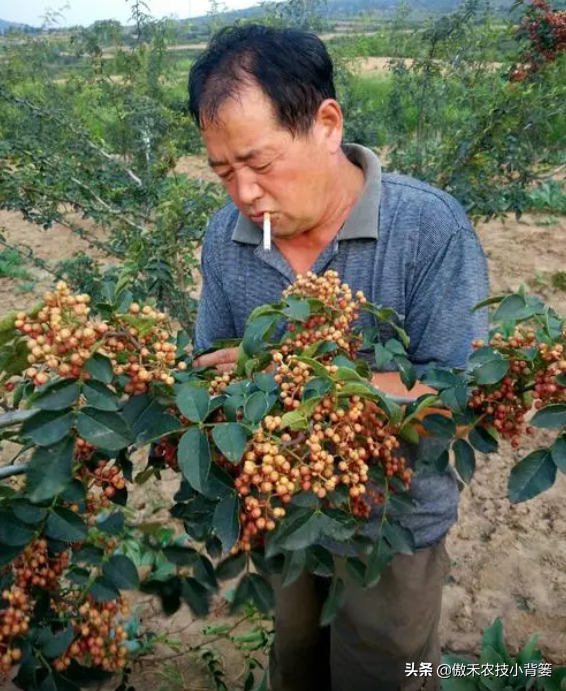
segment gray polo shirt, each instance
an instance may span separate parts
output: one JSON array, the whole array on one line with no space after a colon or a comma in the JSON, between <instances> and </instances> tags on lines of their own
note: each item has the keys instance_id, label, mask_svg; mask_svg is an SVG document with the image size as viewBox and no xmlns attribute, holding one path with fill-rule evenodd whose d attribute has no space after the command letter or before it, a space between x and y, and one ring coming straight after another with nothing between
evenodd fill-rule
<instances>
[{"instance_id":1,"label":"gray polo shirt","mask_svg":"<svg viewBox=\"0 0 566 691\"><path fill-rule=\"evenodd\" d=\"M487 314L485 309L472 314L471 308L488 295L488 275L484 253L463 209L453 197L429 185L409 177L382 172L378 157L369 149L356 145L343 145L350 160L363 170L365 179L363 192L340 231L321 253L312 268L318 275L331 268L356 291L360 290L374 303L395 309L411 340L408 355L421 375L429 365L465 368L473 340L487 336ZM202 262L203 285L195 331L195 349L208 348L218 339L242 337L249 314L257 306L279 300L282 291L294 281L296 274L275 246L269 251L263 250L261 230L248 220L230 202L211 219L203 245ZM418 548L437 542L456 520L459 494L454 474L449 471L416 475L412 484L413 509L401 520L413 533ZM439 442L424 439L418 447L406 445L403 450L412 462ZM363 327L376 327L372 316L364 313L359 320ZM387 328L381 328L380 335L384 341L395 335Z\"/></svg>"}]
</instances>

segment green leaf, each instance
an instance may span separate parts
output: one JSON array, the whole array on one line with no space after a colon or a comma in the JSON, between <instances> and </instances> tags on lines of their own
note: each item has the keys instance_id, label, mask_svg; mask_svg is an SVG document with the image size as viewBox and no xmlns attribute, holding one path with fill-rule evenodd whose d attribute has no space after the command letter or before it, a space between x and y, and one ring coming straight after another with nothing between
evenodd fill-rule
<instances>
[{"instance_id":1,"label":"green leaf","mask_svg":"<svg viewBox=\"0 0 566 691\"><path fill-rule=\"evenodd\" d=\"M566 426L566 404L553 404L540 409L536 412L530 422L530 426L546 429L561 429Z\"/></svg>"},{"instance_id":2,"label":"green leaf","mask_svg":"<svg viewBox=\"0 0 566 691\"><path fill-rule=\"evenodd\" d=\"M87 527L81 517L69 509L59 506L50 512L46 525L45 533L48 537L68 543L78 542L84 539L87 533Z\"/></svg>"},{"instance_id":3,"label":"green leaf","mask_svg":"<svg viewBox=\"0 0 566 691\"><path fill-rule=\"evenodd\" d=\"M105 563L102 570L103 576L120 590L136 590L139 586L139 578L137 569L133 562L126 556L119 554L115 554Z\"/></svg>"},{"instance_id":4,"label":"green leaf","mask_svg":"<svg viewBox=\"0 0 566 691\"><path fill-rule=\"evenodd\" d=\"M76 379L65 378L67 379L58 380L47 385L35 399L33 403L34 406L43 410L57 411L70 409L77 401L80 393L80 388Z\"/></svg>"},{"instance_id":5,"label":"green leaf","mask_svg":"<svg viewBox=\"0 0 566 691\"><path fill-rule=\"evenodd\" d=\"M366 578L367 565L360 559L356 557L350 557L346 559L346 570L354 582L361 587L364 587Z\"/></svg>"},{"instance_id":6,"label":"green leaf","mask_svg":"<svg viewBox=\"0 0 566 691\"><path fill-rule=\"evenodd\" d=\"M47 509L41 507L35 506L24 499L19 499L11 504L12 511L18 520L30 525L36 525L42 521L47 514Z\"/></svg>"},{"instance_id":7,"label":"green leaf","mask_svg":"<svg viewBox=\"0 0 566 691\"><path fill-rule=\"evenodd\" d=\"M78 418L78 430L80 435L88 442L105 450L116 451L127 447L133 443L133 436L132 431L122 416L118 413L113 411L99 410L92 407L86 406L79 411Z\"/></svg>"},{"instance_id":8,"label":"green leaf","mask_svg":"<svg viewBox=\"0 0 566 691\"><path fill-rule=\"evenodd\" d=\"M496 452L498 448L498 442L486 429L480 426L475 426L470 432L468 436L468 440L474 448L482 453L488 454Z\"/></svg>"},{"instance_id":9,"label":"green leaf","mask_svg":"<svg viewBox=\"0 0 566 691\"><path fill-rule=\"evenodd\" d=\"M321 513L306 512L283 529L281 540L281 544L284 549L291 550L303 549L315 543L320 537L325 520L325 517Z\"/></svg>"},{"instance_id":10,"label":"green leaf","mask_svg":"<svg viewBox=\"0 0 566 691\"><path fill-rule=\"evenodd\" d=\"M265 314L252 321L248 320L248 324L245 330L241 345L244 352L248 357L254 357L263 347L266 340L273 331L277 323L281 319L281 315L278 311L277 313Z\"/></svg>"},{"instance_id":11,"label":"green leaf","mask_svg":"<svg viewBox=\"0 0 566 691\"><path fill-rule=\"evenodd\" d=\"M282 574L282 586L284 587L294 582L300 575L306 565L306 550L301 549L299 550L290 551L285 554L284 568Z\"/></svg>"},{"instance_id":12,"label":"green leaf","mask_svg":"<svg viewBox=\"0 0 566 691\"><path fill-rule=\"evenodd\" d=\"M87 404L92 407L100 410L115 411L119 408L119 401L117 395L104 384L101 382L94 380L86 381L83 387L83 393L85 396Z\"/></svg>"},{"instance_id":13,"label":"green leaf","mask_svg":"<svg viewBox=\"0 0 566 691\"><path fill-rule=\"evenodd\" d=\"M234 483L233 478L216 463L211 463L210 469L206 483L201 493L210 500L217 501L231 496L234 492Z\"/></svg>"},{"instance_id":14,"label":"green leaf","mask_svg":"<svg viewBox=\"0 0 566 691\"><path fill-rule=\"evenodd\" d=\"M473 351L469 358L470 368L473 370L479 366L495 360L505 361L501 353L491 346L483 346Z\"/></svg>"},{"instance_id":15,"label":"green leaf","mask_svg":"<svg viewBox=\"0 0 566 691\"><path fill-rule=\"evenodd\" d=\"M350 538L354 533L356 529L356 524L351 515L338 509L328 508L323 516L321 516L321 534L333 540L344 542Z\"/></svg>"},{"instance_id":16,"label":"green leaf","mask_svg":"<svg viewBox=\"0 0 566 691\"><path fill-rule=\"evenodd\" d=\"M114 535L121 532L124 528L124 516L121 511L117 511L106 518L96 523L96 528L103 532Z\"/></svg>"},{"instance_id":17,"label":"green leaf","mask_svg":"<svg viewBox=\"0 0 566 691\"><path fill-rule=\"evenodd\" d=\"M458 439L452 446L455 456L455 463L456 469L461 478L464 482L469 483L473 476L475 471L475 454L471 445L463 439Z\"/></svg>"},{"instance_id":18,"label":"green leaf","mask_svg":"<svg viewBox=\"0 0 566 691\"><path fill-rule=\"evenodd\" d=\"M98 602L105 602L117 599L120 595L120 592L113 583L103 576L99 576L93 582L88 590L91 596Z\"/></svg>"},{"instance_id":19,"label":"green leaf","mask_svg":"<svg viewBox=\"0 0 566 691\"><path fill-rule=\"evenodd\" d=\"M335 578L332 582L328 596L323 605L320 618L320 625L325 626L329 625L336 615L344 601L345 595L345 588L343 580L340 578Z\"/></svg>"},{"instance_id":20,"label":"green leaf","mask_svg":"<svg viewBox=\"0 0 566 691\"><path fill-rule=\"evenodd\" d=\"M566 436L564 435L558 437L554 442L551 447L551 453L553 461L557 467L561 472L566 473Z\"/></svg>"},{"instance_id":21,"label":"green leaf","mask_svg":"<svg viewBox=\"0 0 566 691\"><path fill-rule=\"evenodd\" d=\"M132 430L137 443L142 444L157 440L183 429L184 426L178 418L167 413L166 408L157 401L146 396L135 396L127 402L122 411L122 415Z\"/></svg>"},{"instance_id":22,"label":"green leaf","mask_svg":"<svg viewBox=\"0 0 566 691\"><path fill-rule=\"evenodd\" d=\"M9 546L3 543L2 539L0 537L0 567L6 566L12 562L23 550L26 545L25 543L21 545L13 546ZM1 531L1 525L0 528Z\"/></svg>"},{"instance_id":23,"label":"green leaf","mask_svg":"<svg viewBox=\"0 0 566 691\"><path fill-rule=\"evenodd\" d=\"M74 447L74 439L68 436L55 445L43 447L39 447L35 449L27 469L27 491L32 502L39 502L50 500L65 489L72 481L72 470Z\"/></svg>"},{"instance_id":24,"label":"green leaf","mask_svg":"<svg viewBox=\"0 0 566 691\"><path fill-rule=\"evenodd\" d=\"M393 358L393 354L383 345L379 343L374 346L374 351L375 365L378 370L382 370L384 366L388 364Z\"/></svg>"},{"instance_id":25,"label":"green leaf","mask_svg":"<svg viewBox=\"0 0 566 691\"><path fill-rule=\"evenodd\" d=\"M507 651L504 641L503 625L501 620L498 616L492 625L486 628L482 637L482 648L490 647L491 648L501 655L505 663L509 664L513 663L511 657Z\"/></svg>"},{"instance_id":26,"label":"green leaf","mask_svg":"<svg viewBox=\"0 0 566 691\"><path fill-rule=\"evenodd\" d=\"M209 403L210 397L207 389L195 385L191 383L184 383L178 389L176 399L177 406L183 415L192 422L201 422L205 420L209 411Z\"/></svg>"},{"instance_id":27,"label":"green leaf","mask_svg":"<svg viewBox=\"0 0 566 691\"><path fill-rule=\"evenodd\" d=\"M208 438L205 432L195 428L190 428L183 436L180 441L178 448L178 457L179 467L184 477L192 488L199 492L203 492L208 479L211 465L211 456Z\"/></svg>"},{"instance_id":28,"label":"green leaf","mask_svg":"<svg viewBox=\"0 0 566 691\"><path fill-rule=\"evenodd\" d=\"M485 363L474 369L473 376L476 383L480 385L490 385L500 382L506 375L509 369L509 361L502 359L495 359Z\"/></svg>"},{"instance_id":29,"label":"green leaf","mask_svg":"<svg viewBox=\"0 0 566 691\"><path fill-rule=\"evenodd\" d=\"M35 531L30 528L20 521L14 516L13 512L7 508L0 510L0 542L10 547L19 547L28 544L34 538Z\"/></svg>"},{"instance_id":30,"label":"green leaf","mask_svg":"<svg viewBox=\"0 0 566 691\"><path fill-rule=\"evenodd\" d=\"M298 356L297 359L300 362L307 364L312 371L315 376L323 378L328 379L330 378L330 374L324 365L316 360L312 358L304 356Z\"/></svg>"},{"instance_id":31,"label":"green leaf","mask_svg":"<svg viewBox=\"0 0 566 691\"><path fill-rule=\"evenodd\" d=\"M394 556L394 552L384 540L380 540L374 547L369 556L367 564L365 587L371 587L378 583L383 572L390 563Z\"/></svg>"},{"instance_id":32,"label":"green leaf","mask_svg":"<svg viewBox=\"0 0 566 691\"><path fill-rule=\"evenodd\" d=\"M112 382L114 375L111 361L106 357L99 354L95 354L90 357L86 364L86 370L93 378L105 384L109 384Z\"/></svg>"},{"instance_id":33,"label":"green leaf","mask_svg":"<svg viewBox=\"0 0 566 691\"><path fill-rule=\"evenodd\" d=\"M253 382L257 385L259 389L266 393L270 393L277 390L279 386L275 380L274 375L272 374L258 372L253 375Z\"/></svg>"},{"instance_id":34,"label":"green leaf","mask_svg":"<svg viewBox=\"0 0 566 691\"><path fill-rule=\"evenodd\" d=\"M79 549L73 552L73 563L85 563L93 566L97 566L101 564L105 555L104 551L100 548L90 544L86 544Z\"/></svg>"},{"instance_id":35,"label":"green leaf","mask_svg":"<svg viewBox=\"0 0 566 691\"><path fill-rule=\"evenodd\" d=\"M194 548L188 546L176 545L171 545L163 548L163 553L168 560L178 566L189 566L194 564L198 556L198 554Z\"/></svg>"},{"instance_id":36,"label":"green leaf","mask_svg":"<svg viewBox=\"0 0 566 691\"><path fill-rule=\"evenodd\" d=\"M216 506L213 518L213 526L216 534L221 541L224 552L228 552L234 545L237 541L240 533L239 514L239 499L235 494L229 497L220 501Z\"/></svg>"},{"instance_id":37,"label":"green leaf","mask_svg":"<svg viewBox=\"0 0 566 691\"><path fill-rule=\"evenodd\" d=\"M282 417L281 428L288 428L292 430L307 429L308 427L308 423L307 412L300 409L299 409L286 412ZM317 400L311 398L309 402L314 402L316 407Z\"/></svg>"},{"instance_id":38,"label":"green leaf","mask_svg":"<svg viewBox=\"0 0 566 691\"><path fill-rule=\"evenodd\" d=\"M456 386L442 390L440 394L441 401L454 412L458 413L462 413L466 410L468 402L468 393L467 386L463 383L456 384Z\"/></svg>"},{"instance_id":39,"label":"green leaf","mask_svg":"<svg viewBox=\"0 0 566 691\"><path fill-rule=\"evenodd\" d=\"M268 398L263 391L256 391L246 398L244 406L244 415L246 419L255 424L259 423L267 413L270 407Z\"/></svg>"},{"instance_id":40,"label":"green leaf","mask_svg":"<svg viewBox=\"0 0 566 691\"><path fill-rule=\"evenodd\" d=\"M382 533L384 538L395 553L399 553L407 555L413 555L415 548L413 536L410 530L396 523L385 523L383 526Z\"/></svg>"},{"instance_id":41,"label":"green leaf","mask_svg":"<svg viewBox=\"0 0 566 691\"><path fill-rule=\"evenodd\" d=\"M248 439L246 428L240 423L220 423L214 426L212 433L213 439L217 447L230 462L236 464L240 462L246 448Z\"/></svg>"},{"instance_id":42,"label":"green leaf","mask_svg":"<svg viewBox=\"0 0 566 691\"><path fill-rule=\"evenodd\" d=\"M527 306L525 298L518 294L512 294L505 297L493 315L492 320L493 322L497 322L507 320L517 320L522 318Z\"/></svg>"},{"instance_id":43,"label":"green leaf","mask_svg":"<svg viewBox=\"0 0 566 691\"><path fill-rule=\"evenodd\" d=\"M478 311L478 310L491 305L499 303L507 296L505 295L499 295L495 296L491 296L482 301L478 303L473 307L472 312Z\"/></svg>"},{"instance_id":44,"label":"green leaf","mask_svg":"<svg viewBox=\"0 0 566 691\"><path fill-rule=\"evenodd\" d=\"M51 659L61 656L70 646L75 636L73 626L69 624L65 629L54 634L49 630L42 629L40 633L41 635L44 631L47 633L46 640L41 647L41 651L44 656Z\"/></svg>"},{"instance_id":45,"label":"green leaf","mask_svg":"<svg viewBox=\"0 0 566 691\"><path fill-rule=\"evenodd\" d=\"M405 356L397 355L393 358L400 374L401 380L407 389L412 389L416 381L416 370L413 364Z\"/></svg>"},{"instance_id":46,"label":"green leaf","mask_svg":"<svg viewBox=\"0 0 566 691\"><path fill-rule=\"evenodd\" d=\"M203 617L209 615L209 591L199 581L194 578L189 577L183 579L181 589L182 598L191 610L194 616L199 617Z\"/></svg>"},{"instance_id":47,"label":"green leaf","mask_svg":"<svg viewBox=\"0 0 566 691\"><path fill-rule=\"evenodd\" d=\"M420 378L422 382L431 387L440 391L445 389L454 387L460 383L458 375L451 371L446 369L432 367L425 372Z\"/></svg>"},{"instance_id":48,"label":"green leaf","mask_svg":"<svg viewBox=\"0 0 566 691\"><path fill-rule=\"evenodd\" d=\"M206 556L199 554L196 562L193 568L193 576L207 589L212 592L216 592L218 589L218 583L214 568L211 561Z\"/></svg>"},{"instance_id":49,"label":"green leaf","mask_svg":"<svg viewBox=\"0 0 566 691\"><path fill-rule=\"evenodd\" d=\"M283 311L286 317L292 321L299 321L304 322L310 317L310 307L308 301L297 297L298 296L290 295L285 301L286 306Z\"/></svg>"},{"instance_id":50,"label":"green leaf","mask_svg":"<svg viewBox=\"0 0 566 691\"><path fill-rule=\"evenodd\" d=\"M269 583L264 578L257 574L251 573L243 576L236 589L232 604L232 612L236 611L246 604L251 603L261 612L269 614L274 607L274 596L273 591Z\"/></svg>"},{"instance_id":51,"label":"green leaf","mask_svg":"<svg viewBox=\"0 0 566 691\"><path fill-rule=\"evenodd\" d=\"M333 556L328 550L321 546L317 545L310 546L305 554L307 555L306 566L307 570L311 573L323 577L332 577L334 574L334 560Z\"/></svg>"},{"instance_id":52,"label":"green leaf","mask_svg":"<svg viewBox=\"0 0 566 691\"><path fill-rule=\"evenodd\" d=\"M72 427L74 419L74 414L71 410L55 411L44 410L46 411L40 411L24 422L21 429L21 437L29 437L37 446L49 446L55 444L68 435Z\"/></svg>"},{"instance_id":53,"label":"green leaf","mask_svg":"<svg viewBox=\"0 0 566 691\"><path fill-rule=\"evenodd\" d=\"M216 568L216 577L220 580L227 580L235 578L241 574L246 565L246 555L244 552L240 552L235 555L232 555L220 562Z\"/></svg>"},{"instance_id":54,"label":"green leaf","mask_svg":"<svg viewBox=\"0 0 566 691\"><path fill-rule=\"evenodd\" d=\"M425 429L435 436L442 438L453 438L456 434L456 425L453 419L438 413L434 413L428 415L422 419L422 423Z\"/></svg>"},{"instance_id":55,"label":"green leaf","mask_svg":"<svg viewBox=\"0 0 566 691\"><path fill-rule=\"evenodd\" d=\"M305 384L303 391L303 402L314 397L319 399L321 398L332 389L332 383L328 378L314 377Z\"/></svg>"},{"instance_id":56,"label":"green leaf","mask_svg":"<svg viewBox=\"0 0 566 691\"><path fill-rule=\"evenodd\" d=\"M528 455L512 468L509 478L508 487L508 497L512 503L518 503L530 499L547 490L554 484L557 469L549 449L540 449Z\"/></svg>"}]
</instances>

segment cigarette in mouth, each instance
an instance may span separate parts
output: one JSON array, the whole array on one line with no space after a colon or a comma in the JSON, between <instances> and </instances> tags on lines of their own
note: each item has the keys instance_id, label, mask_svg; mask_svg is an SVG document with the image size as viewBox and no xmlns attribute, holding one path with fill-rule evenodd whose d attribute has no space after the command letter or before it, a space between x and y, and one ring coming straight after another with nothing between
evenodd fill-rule
<instances>
[{"instance_id":1,"label":"cigarette in mouth","mask_svg":"<svg viewBox=\"0 0 566 691\"><path fill-rule=\"evenodd\" d=\"M270 212L265 212L263 218L263 246L264 250L269 251L271 248L271 225Z\"/></svg>"}]
</instances>

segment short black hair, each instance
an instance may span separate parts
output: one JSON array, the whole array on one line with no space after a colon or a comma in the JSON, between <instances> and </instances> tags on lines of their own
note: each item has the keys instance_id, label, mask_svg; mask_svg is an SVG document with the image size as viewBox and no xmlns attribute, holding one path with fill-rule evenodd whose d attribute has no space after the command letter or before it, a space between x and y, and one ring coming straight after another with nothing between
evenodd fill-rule
<instances>
[{"instance_id":1,"label":"short black hair","mask_svg":"<svg viewBox=\"0 0 566 691\"><path fill-rule=\"evenodd\" d=\"M206 122L214 122L220 108L227 98L236 98L239 90L248 83L257 84L270 101L279 124L294 135L305 134L311 129L316 112L325 99L336 98L332 61L324 44L315 34L291 28L279 29L257 24L225 27L215 34L207 48L197 59L189 72L189 112L201 129Z\"/></svg>"}]
</instances>

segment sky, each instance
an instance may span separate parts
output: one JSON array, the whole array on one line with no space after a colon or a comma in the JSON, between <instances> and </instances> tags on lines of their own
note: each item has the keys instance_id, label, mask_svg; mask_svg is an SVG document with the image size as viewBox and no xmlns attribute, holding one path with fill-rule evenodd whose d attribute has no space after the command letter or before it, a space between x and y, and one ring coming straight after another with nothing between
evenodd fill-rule
<instances>
[{"instance_id":1,"label":"sky","mask_svg":"<svg viewBox=\"0 0 566 691\"><path fill-rule=\"evenodd\" d=\"M0 19L37 26L42 25L44 15L60 12L62 16L58 18L59 26L78 25L87 26L95 21L105 19L115 19L123 23L129 23L131 12L132 3L125 0L25 0L18 2L11 0L0 0ZM167 17L185 18L203 15L209 10L208 0L145 0L151 15L156 19ZM255 0L225 0L225 6L230 9L240 9L256 4Z\"/></svg>"}]
</instances>

